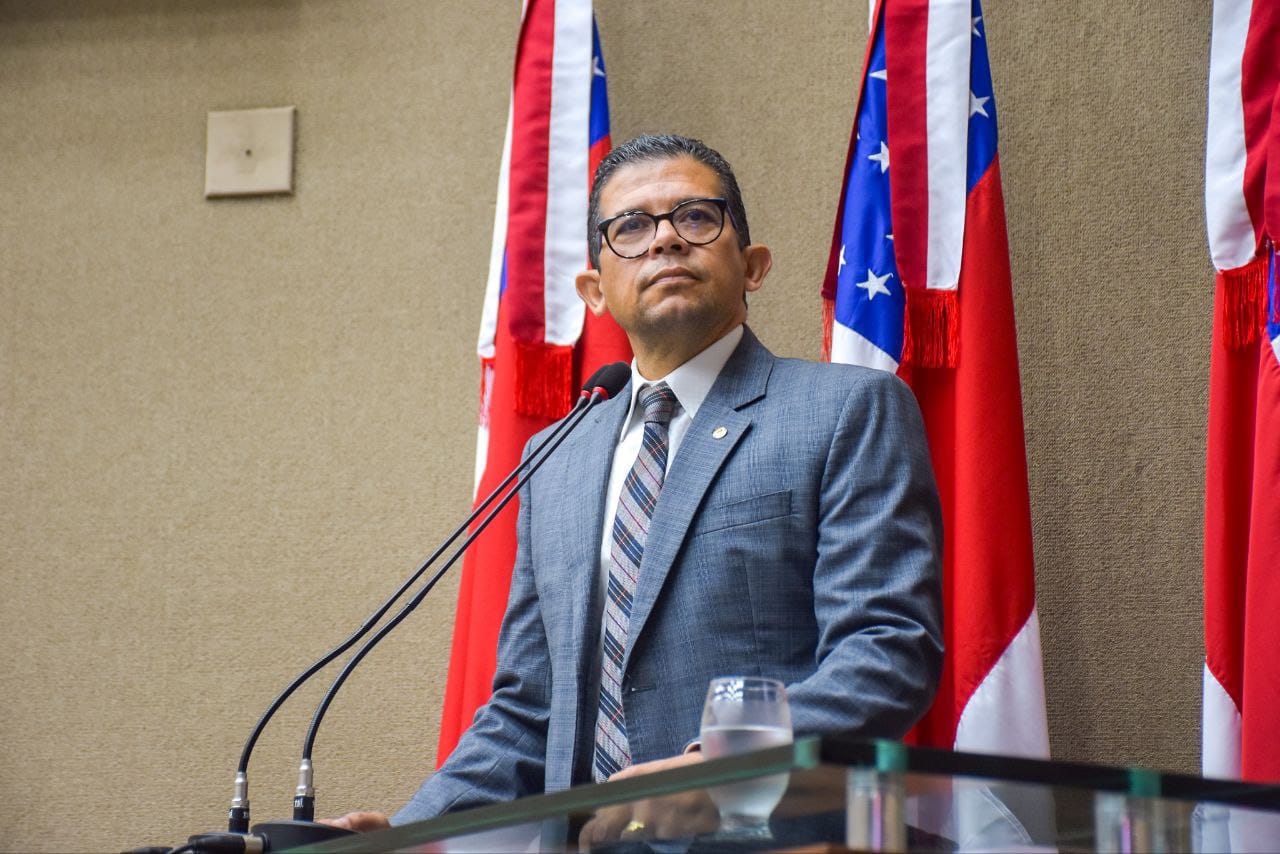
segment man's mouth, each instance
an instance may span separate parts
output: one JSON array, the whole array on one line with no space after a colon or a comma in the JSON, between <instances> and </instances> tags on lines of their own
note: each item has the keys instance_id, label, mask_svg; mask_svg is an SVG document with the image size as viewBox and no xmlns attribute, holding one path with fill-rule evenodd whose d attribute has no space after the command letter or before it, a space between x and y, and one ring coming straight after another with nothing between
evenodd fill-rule
<instances>
[{"instance_id":1,"label":"man's mouth","mask_svg":"<svg viewBox=\"0 0 1280 854\"><path fill-rule=\"evenodd\" d=\"M686 268L677 266L662 268L649 278L649 285L658 284L665 280L672 279L695 279L696 277L693 273Z\"/></svg>"}]
</instances>

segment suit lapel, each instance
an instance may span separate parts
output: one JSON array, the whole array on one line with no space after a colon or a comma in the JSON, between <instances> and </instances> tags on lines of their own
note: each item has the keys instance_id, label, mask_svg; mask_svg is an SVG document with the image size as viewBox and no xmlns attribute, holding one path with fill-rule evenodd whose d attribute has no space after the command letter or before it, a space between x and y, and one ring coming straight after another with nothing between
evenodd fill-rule
<instances>
[{"instance_id":1,"label":"suit lapel","mask_svg":"<svg viewBox=\"0 0 1280 854\"><path fill-rule=\"evenodd\" d=\"M655 604L695 515L710 484L751 426L752 417L741 409L764 396L774 358L746 327L742 340L724 367L685 435L668 472L651 521L630 618L627 648L623 664L624 670L645 623Z\"/></svg>"}]
</instances>

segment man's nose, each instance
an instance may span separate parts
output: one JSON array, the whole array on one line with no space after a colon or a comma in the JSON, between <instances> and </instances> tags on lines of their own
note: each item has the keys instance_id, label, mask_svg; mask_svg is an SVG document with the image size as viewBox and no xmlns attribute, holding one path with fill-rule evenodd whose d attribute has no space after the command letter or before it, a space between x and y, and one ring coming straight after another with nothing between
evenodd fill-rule
<instances>
[{"instance_id":1,"label":"man's nose","mask_svg":"<svg viewBox=\"0 0 1280 854\"><path fill-rule=\"evenodd\" d=\"M688 244L677 232L669 219L658 222L653 240L650 249L651 253L660 254L666 252L682 252L687 250Z\"/></svg>"}]
</instances>

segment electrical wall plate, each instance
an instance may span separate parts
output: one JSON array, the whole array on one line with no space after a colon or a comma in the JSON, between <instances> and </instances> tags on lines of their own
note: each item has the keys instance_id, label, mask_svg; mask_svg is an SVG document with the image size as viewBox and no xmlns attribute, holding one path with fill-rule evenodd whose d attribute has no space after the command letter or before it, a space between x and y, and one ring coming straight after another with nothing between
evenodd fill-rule
<instances>
[{"instance_id":1,"label":"electrical wall plate","mask_svg":"<svg viewBox=\"0 0 1280 854\"><path fill-rule=\"evenodd\" d=\"M208 112L205 198L292 193L294 134L296 107L287 107Z\"/></svg>"}]
</instances>

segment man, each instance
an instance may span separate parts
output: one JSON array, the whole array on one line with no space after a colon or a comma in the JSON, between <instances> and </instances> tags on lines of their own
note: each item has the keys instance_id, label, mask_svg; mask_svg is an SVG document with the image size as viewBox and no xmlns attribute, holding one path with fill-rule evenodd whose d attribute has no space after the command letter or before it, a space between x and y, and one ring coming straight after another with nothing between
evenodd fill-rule
<instances>
[{"instance_id":1,"label":"man","mask_svg":"<svg viewBox=\"0 0 1280 854\"><path fill-rule=\"evenodd\" d=\"M710 678L723 675L761 675L785 682L795 733L901 737L927 709L940 674L940 513L919 412L906 385L885 372L775 358L746 327L746 294L760 288L773 263L768 247L750 242L746 213L733 172L720 155L694 139L643 135L610 152L598 169L588 213L592 269L579 274L576 287L593 314L610 313L628 335L635 355L629 390L597 408L525 487L520 502L518 553L499 648L493 695L444 765L394 818L397 824L582 783L695 761L701 707ZM361 830L386 826L381 814L357 812L337 822Z\"/></svg>"}]
</instances>

